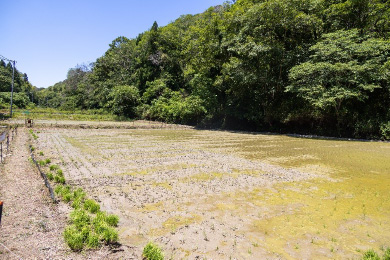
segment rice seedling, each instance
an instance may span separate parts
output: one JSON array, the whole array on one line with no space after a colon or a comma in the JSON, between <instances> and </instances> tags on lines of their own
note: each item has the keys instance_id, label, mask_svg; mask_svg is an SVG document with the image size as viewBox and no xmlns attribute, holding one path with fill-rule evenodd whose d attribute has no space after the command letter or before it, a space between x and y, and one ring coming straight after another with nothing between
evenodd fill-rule
<instances>
[{"instance_id":1,"label":"rice seedling","mask_svg":"<svg viewBox=\"0 0 390 260\"><path fill-rule=\"evenodd\" d=\"M57 165L50 165L50 171L54 171L59 169L59 166Z\"/></svg>"},{"instance_id":2,"label":"rice seedling","mask_svg":"<svg viewBox=\"0 0 390 260\"><path fill-rule=\"evenodd\" d=\"M89 199L84 202L84 209L89 211L91 213L98 213L96 212L100 211L100 206L95 200Z\"/></svg>"},{"instance_id":3,"label":"rice seedling","mask_svg":"<svg viewBox=\"0 0 390 260\"><path fill-rule=\"evenodd\" d=\"M73 251L80 251L83 249L84 245L84 241L83 234L73 225L66 227L64 233L64 237L67 244Z\"/></svg>"},{"instance_id":4,"label":"rice seedling","mask_svg":"<svg viewBox=\"0 0 390 260\"><path fill-rule=\"evenodd\" d=\"M54 180L54 177L52 173L49 173L46 175L49 180L52 181Z\"/></svg>"},{"instance_id":5,"label":"rice seedling","mask_svg":"<svg viewBox=\"0 0 390 260\"><path fill-rule=\"evenodd\" d=\"M155 244L151 242L150 242L144 247L143 252L143 257L148 260L163 260L164 258L164 256L162 250Z\"/></svg>"}]
</instances>

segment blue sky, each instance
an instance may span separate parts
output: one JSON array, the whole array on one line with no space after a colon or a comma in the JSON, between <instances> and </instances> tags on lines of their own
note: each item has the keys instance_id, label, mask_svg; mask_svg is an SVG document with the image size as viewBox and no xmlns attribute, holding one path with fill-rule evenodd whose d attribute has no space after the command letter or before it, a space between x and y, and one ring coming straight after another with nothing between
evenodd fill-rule
<instances>
[{"instance_id":1,"label":"blue sky","mask_svg":"<svg viewBox=\"0 0 390 260\"><path fill-rule=\"evenodd\" d=\"M92 62L104 54L112 40L119 36L125 36L129 38L134 38L140 33L150 28L155 20L161 27L185 14L194 14L202 12L211 6L222 4L226 0L198 0L194 1L182 0L95 0L0 0L0 55L17 61L16 67L22 72L27 73L30 82L37 87L47 87L65 79L69 68L74 67L79 64Z\"/></svg>"}]
</instances>

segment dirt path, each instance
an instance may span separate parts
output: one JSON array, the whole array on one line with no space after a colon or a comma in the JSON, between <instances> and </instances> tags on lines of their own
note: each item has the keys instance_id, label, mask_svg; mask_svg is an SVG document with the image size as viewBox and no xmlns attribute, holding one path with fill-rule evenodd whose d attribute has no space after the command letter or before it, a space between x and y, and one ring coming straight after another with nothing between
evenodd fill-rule
<instances>
[{"instance_id":1,"label":"dirt path","mask_svg":"<svg viewBox=\"0 0 390 260\"><path fill-rule=\"evenodd\" d=\"M0 169L0 200L4 201L3 215L0 230L0 259L36 259L63 258L65 257L74 258L65 245L62 236L62 231L66 221L66 216L60 212L56 205L51 201L43 181L38 172L29 161L29 153L27 144L28 136L26 129L19 127L18 134L12 142L12 155L8 157L5 165Z\"/></svg>"}]
</instances>

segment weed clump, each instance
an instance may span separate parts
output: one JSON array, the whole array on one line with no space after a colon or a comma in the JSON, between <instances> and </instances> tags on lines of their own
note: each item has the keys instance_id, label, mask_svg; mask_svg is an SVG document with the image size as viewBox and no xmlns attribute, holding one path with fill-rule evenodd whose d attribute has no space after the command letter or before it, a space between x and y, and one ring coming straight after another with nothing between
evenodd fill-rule
<instances>
[{"instance_id":1,"label":"weed clump","mask_svg":"<svg viewBox=\"0 0 390 260\"><path fill-rule=\"evenodd\" d=\"M143 252L143 257L148 260L163 260L164 258L164 256L162 250L155 244L151 242L150 242L144 247Z\"/></svg>"}]
</instances>

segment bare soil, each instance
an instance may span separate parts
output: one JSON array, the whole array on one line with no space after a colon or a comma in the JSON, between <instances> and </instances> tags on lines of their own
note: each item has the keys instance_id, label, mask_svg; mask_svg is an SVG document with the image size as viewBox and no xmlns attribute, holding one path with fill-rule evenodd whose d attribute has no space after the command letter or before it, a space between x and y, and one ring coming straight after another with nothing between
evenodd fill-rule
<instances>
[{"instance_id":1,"label":"bare soil","mask_svg":"<svg viewBox=\"0 0 390 260\"><path fill-rule=\"evenodd\" d=\"M0 200L4 202L2 218L0 230L0 259L105 259L110 258L111 251L105 248L99 251L87 251L80 254L75 253L70 250L65 243L62 235L67 219L67 215L68 209L63 205L54 204L50 197L43 180L38 171L29 160L28 135L27 130L23 128L19 128L18 133L12 141L11 150L7 156L5 165L1 166L0 171Z\"/></svg>"}]
</instances>

